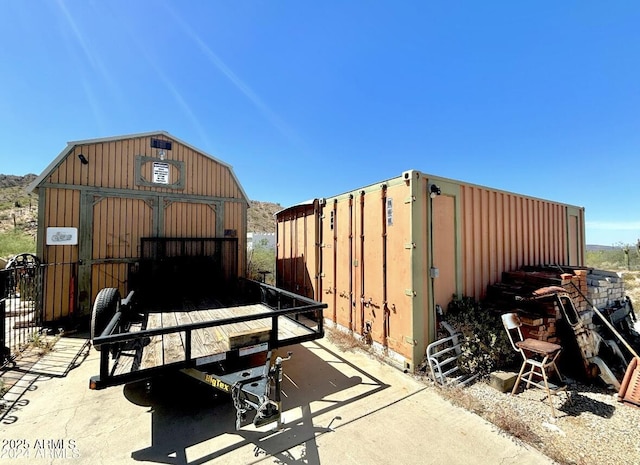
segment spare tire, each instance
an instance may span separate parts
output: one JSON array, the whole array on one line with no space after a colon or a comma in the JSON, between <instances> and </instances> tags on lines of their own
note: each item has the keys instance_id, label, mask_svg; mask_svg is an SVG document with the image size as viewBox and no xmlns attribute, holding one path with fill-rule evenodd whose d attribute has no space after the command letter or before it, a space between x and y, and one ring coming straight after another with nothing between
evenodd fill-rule
<instances>
[{"instance_id":1,"label":"spare tire","mask_svg":"<svg viewBox=\"0 0 640 465\"><path fill-rule=\"evenodd\" d=\"M121 297L118 288L103 288L98 293L94 302L91 317L91 323L90 334L92 342L97 336L100 336L113 317L120 309ZM97 349L95 350L100 350L100 347L93 346Z\"/></svg>"}]
</instances>

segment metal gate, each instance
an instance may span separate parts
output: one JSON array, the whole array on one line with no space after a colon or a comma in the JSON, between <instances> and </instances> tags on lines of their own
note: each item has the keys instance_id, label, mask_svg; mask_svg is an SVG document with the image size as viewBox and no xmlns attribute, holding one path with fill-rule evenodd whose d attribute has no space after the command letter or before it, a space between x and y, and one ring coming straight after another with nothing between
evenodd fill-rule
<instances>
[{"instance_id":1,"label":"metal gate","mask_svg":"<svg viewBox=\"0 0 640 465\"><path fill-rule=\"evenodd\" d=\"M20 254L10 260L5 269L0 271L0 363L2 367L12 362L21 351L25 349L28 345L41 330L43 317L42 290L44 269L38 258L31 254Z\"/></svg>"}]
</instances>

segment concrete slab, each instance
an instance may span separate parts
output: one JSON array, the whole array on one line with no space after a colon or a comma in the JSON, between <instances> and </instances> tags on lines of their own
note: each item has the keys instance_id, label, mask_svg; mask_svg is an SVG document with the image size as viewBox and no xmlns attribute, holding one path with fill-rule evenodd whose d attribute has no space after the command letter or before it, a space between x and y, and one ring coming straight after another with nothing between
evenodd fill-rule
<instances>
[{"instance_id":1,"label":"concrete slab","mask_svg":"<svg viewBox=\"0 0 640 465\"><path fill-rule=\"evenodd\" d=\"M267 426L259 430L249 427L235 432L235 412L227 396L178 374L155 381L150 391L143 382L97 391L88 390L89 377L98 372L98 357L96 351L75 358L74 368L63 377L37 375L11 414L13 421L3 424L1 460L11 457L10 463L48 464L55 463L120 464L124 463L219 464L389 464L480 464L493 463L526 465L553 464L547 457L514 441L477 416L453 406L427 387L407 375L360 352L343 352L325 339L287 348L295 354L285 365L284 398L284 428L274 433ZM65 374L63 361L57 369ZM84 351L79 341L78 352Z\"/></svg>"}]
</instances>

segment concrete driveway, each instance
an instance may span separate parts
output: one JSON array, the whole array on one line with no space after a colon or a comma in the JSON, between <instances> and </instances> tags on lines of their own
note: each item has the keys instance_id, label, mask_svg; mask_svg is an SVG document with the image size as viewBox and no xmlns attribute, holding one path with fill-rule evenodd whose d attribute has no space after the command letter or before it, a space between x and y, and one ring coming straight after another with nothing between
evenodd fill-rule
<instances>
[{"instance_id":1,"label":"concrete driveway","mask_svg":"<svg viewBox=\"0 0 640 465\"><path fill-rule=\"evenodd\" d=\"M177 373L155 382L150 393L143 382L96 391L88 390L89 377L98 373L98 353L89 348L83 338L60 339L54 351L48 354L26 374L5 398L12 410L3 413L1 462L34 464L67 463L107 464L138 463L197 464L358 464L472 464L533 465L554 463L540 453L517 443L477 416L451 405L423 384L361 352L343 352L325 339L287 348L295 353L285 365L283 430L274 432L269 425L259 430L250 427L235 432L235 411L228 397Z\"/></svg>"}]
</instances>

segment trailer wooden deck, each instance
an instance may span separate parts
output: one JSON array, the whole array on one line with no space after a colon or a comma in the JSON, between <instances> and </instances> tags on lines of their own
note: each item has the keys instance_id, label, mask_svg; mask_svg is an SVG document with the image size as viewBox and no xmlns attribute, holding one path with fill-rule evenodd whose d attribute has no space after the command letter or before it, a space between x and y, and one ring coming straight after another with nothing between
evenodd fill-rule
<instances>
[{"instance_id":1,"label":"trailer wooden deck","mask_svg":"<svg viewBox=\"0 0 640 465\"><path fill-rule=\"evenodd\" d=\"M129 342L114 362L110 371L115 376L185 361L185 331L178 331ZM250 345L252 338L257 342L266 342L269 338L273 320L270 316L260 319L193 330L191 334L191 358L197 360L225 353L232 349L235 342L249 341L246 345ZM137 331L173 327L194 323L211 322L241 316L263 314L273 310L263 303L230 307L198 309L168 312L152 311L146 314L145 320L131 327L128 331L133 334ZM278 319L278 328L277 341L282 345L286 345L286 340L313 334L314 330L290 318L281 315ZM305 319L302 315L298 318Z\"/></svg>"}]
</instances>

